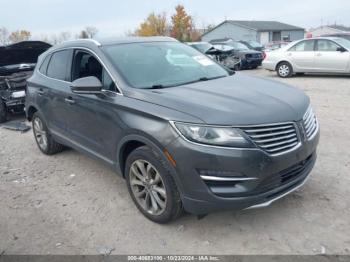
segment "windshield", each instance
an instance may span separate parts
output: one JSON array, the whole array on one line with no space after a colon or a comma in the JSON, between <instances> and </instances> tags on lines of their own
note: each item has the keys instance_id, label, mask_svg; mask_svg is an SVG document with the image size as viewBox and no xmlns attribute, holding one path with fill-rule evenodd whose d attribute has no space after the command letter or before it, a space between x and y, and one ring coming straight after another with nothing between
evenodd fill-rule
<instances>
[{"instance_id":1,"label":"windshield","mask_svg":"<svg viewBox=\"0 0 350 262\"><path fill-rule=\"evenodd\" d=\"M226 44L231 46L236 50L249 50L249 48L245 45L241 43L237 42L229 42Z\"/></svg>"},{"instance_id":2,"label":"windshield","mask_svg":"<svg viewBox=\"0 0 350 262\"><path fill-rule=\"evenodd\" d=\"M336 40L337 42L350 51L350 41L346 39L342 38L340 38Z\"/></svg>"},{"instance_id":3,"label":"windshield","mask_svg":"<svg viewBox=\"0 0 350 262\"><path fill-rule=\"evenodd\" d=\"M259 48L263 46L259 43L254 41L248 41L247 43L253 47L255 48Z\"/></svg>"},{"instance_id":4,"label":"windshield","mask_svg":"<svg viewBox=\"0 0 350 262\"><path fill-rule=\"evenodd\" d=\"M177 86L188 83L228 76L228 72L209 58L198 51L187 45L176 42L149 42L145 43L138 43L120 44L104 46L103 49L106 54L118 71L131 86L137 88L148 88Z\"/></svg>"}]
</instances>

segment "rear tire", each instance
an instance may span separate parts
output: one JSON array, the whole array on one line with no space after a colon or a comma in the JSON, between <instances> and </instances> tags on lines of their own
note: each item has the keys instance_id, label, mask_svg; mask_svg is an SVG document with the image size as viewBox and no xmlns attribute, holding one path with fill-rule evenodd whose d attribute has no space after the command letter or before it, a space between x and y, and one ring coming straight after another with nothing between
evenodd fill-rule
<instances>
[{"instance_id":1,"label":"rear tire","mask_svg":"<svg viewBox=\"0 0 350 262\"><path fill-rule=\"evenodd\" d=\"M7 118L7 110L4 102L0 97L0 123L2 123L6 122Z\"/></svg>"},{"instance_id":2,"label":"rear tire","mask_svg":"<svg viewBox=\"0 0 350 262\"><path fill-rule=\"evenodd\" d=\"M282 62L277 65L276 70L279 77L283 78L287 78L292 76L293 74L293 69L290 63L286 62Z\"/></svg>"},{"instance_id":3,"label":"rear tire","mask_svg":"<svg viewBox=\"0 0 350 262\"><path fill-rule=\"evenodd\" d=\"M41 152L47 155L52 155L60 152L64 150L64 146L58 143L54 140L47 127L46 124L41 116L38 112L35 112L32 118L33 133L34 133L35 140Z\"/></svg>"},{"instance_id":4,"label":"rear tire","mask_svg":"<svg viewBox=\"0 0 350 262\"><path fill-rule=\"evenodd\" d=\"M142 214L153 222L164 224L174 220L181 215L183 208L179 192L172 176L170 173L170 168L168 163L160 157L157 153L147 146L142 146L131 152L126 161L125 174L128 190L134 203Z\"/></svg>"}]
</instances>

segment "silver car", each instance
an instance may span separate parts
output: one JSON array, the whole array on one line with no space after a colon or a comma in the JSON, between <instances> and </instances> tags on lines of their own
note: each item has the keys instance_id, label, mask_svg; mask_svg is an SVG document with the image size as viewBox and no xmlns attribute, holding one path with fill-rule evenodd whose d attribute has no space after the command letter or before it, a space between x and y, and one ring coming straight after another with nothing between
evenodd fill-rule
<instances>
[{"instance_id":1,"label":"silver car","mask_svg":"<svg viewBox=\"0 0 350 262\"><path fill-rule=\"evenodd\" d=\"M304 39L290 44L280 49L268 53L262 65L266 70L276 71L279 76L284 78L292 76L293 74L314 73L325 73L350 74L350 41L341 38L327 37L318 38Z\"/></svg>"}]
</instances>

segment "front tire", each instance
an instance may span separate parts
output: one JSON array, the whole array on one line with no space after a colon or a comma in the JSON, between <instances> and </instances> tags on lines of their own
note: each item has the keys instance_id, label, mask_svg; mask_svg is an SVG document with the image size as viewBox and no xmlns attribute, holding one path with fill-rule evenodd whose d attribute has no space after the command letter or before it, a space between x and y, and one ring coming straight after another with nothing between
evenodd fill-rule
<instances>
[{"instance_id":1,"label":"front tire","mask_svg":"<svg viewBox=\"0 0 350 262\"><path fill-rule=\"evenodd\" d=\"M277 67L276 69L278 76L282 78L286 78L291 77L293 73L293 69L291 65L287 62L281 62Z\"/></svg>"},{"instance_id":2,"label":"front tire","mask_svg":"<svg viewBox=\"0 0 350 262\"><path fill-rule=\"evenodd\" d=\"M39 113L35 112L32 118L32 124L34 136L37 144L41 152L47 155L52 155L62 151L64 148L64 146L56 142L51 135L43 119Z\"/></svg>"},{"instance_id":3,"label":"front tire","mask_svg":"<svg viewBox=\"0 0 350 262\"><path fill-rule=\"evenodd\" d=\"M183 209L181 199L174 180L169 170L170 170L169 164L164 160L154 151L150 148L146 146L142 146L131 152L126 161L125 175L128 189L133 201L141 213L150 220L157 223L167 223L175 219L181 215Z\"/></svg>"},{"instance_id":4,"label":"front tire","mask_svg":"<svg viewBox=\"0 0 350 262\"><path fill-rule=\"evenodd\" d=\"M4 102L0 97L0 123L2 123L6 122L7 118L7 110Z\"/></svg>"}]
</instances>

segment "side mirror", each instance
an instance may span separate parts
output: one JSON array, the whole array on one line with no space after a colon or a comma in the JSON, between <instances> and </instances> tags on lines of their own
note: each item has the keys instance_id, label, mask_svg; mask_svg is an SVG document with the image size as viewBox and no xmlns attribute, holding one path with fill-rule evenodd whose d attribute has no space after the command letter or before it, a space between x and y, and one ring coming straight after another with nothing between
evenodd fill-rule
<instances>
[{"instance_id":1,"label":"side mirror","mask_svg":"<svg viewBox=\"0 0 350 262\"><path fill-rule=\"evenodd\" d=\"M98 94L100 93L102 88L103 88L103 84L101 82L97 77L93 76L88 76L90 77L85 77L77 79L71 83L71 89L73 93L82 94Z\"/></svg>"},{"instance_id":2,"label":"side mirror","mask_svg":"<svg viewBox=\"0 0 350 262\"><path fill-rule=\"evenodd\" d=\"M346 52L347 50L343 47L339 47L338 46L337 51L342 52Z\"/></svg>"}]
</instances>

